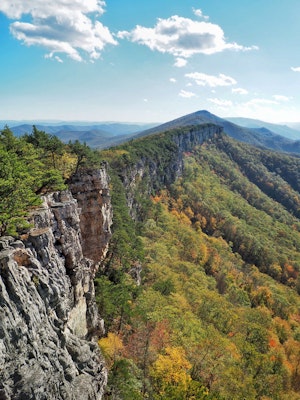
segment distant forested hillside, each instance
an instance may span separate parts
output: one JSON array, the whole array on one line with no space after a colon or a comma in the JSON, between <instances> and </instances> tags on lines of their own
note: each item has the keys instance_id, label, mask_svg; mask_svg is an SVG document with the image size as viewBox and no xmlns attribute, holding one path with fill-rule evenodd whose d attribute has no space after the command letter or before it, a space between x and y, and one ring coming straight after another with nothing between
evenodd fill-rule
<instances>
[{"instance_id":1,"label":"distant forested hillside","mask_svg":"<svg viewBox=\"0 0 300 400\"><path fill-rule=\"evenodd\" d=\"M108 334L98 342L106 357L110 372L106 398L135 399L265 399L300 399L300 279L300 204L299 181L300 159L276 152L264 151L236 141L223 134L216 135L191 151L185 153L183 174L173 184L163 187L149 198L146 194L145 176L140 180L132 173L136 186L132 192L133 179L128 183L125 175L137 170L134 166L139 157L148 158L150 164L161 163L164 156L169 157L168 146L172 131L168 131L159 146L159 136L154 135L102 153L111 164L112 190L114 209L114 233L109 257L106 261L105 273L96 279L98 303L107 325ZM128 204L135 204L140 216L135 223L129 216ZM134 194L136 203L128 197L129 191Z\"/></svg>"}]
</instances>

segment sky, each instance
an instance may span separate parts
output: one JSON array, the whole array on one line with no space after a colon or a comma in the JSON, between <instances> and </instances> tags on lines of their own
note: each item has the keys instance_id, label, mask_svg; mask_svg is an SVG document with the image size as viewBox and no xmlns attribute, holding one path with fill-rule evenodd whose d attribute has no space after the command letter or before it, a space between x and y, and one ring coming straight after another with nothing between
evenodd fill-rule
<instances>
[{"instance_id":1,"label":"sky","mask_svg":"<svg viewBox=\"0 0 300 400\"><path fill-rule=\"evenodd\" d=\"M148 122L165 122L196 111L205 109L221 117L243 117L259 119L269 122L300 122L300 0L105 0L0 0L0 120L34 120Z\"/></svg>"}]
</instances>

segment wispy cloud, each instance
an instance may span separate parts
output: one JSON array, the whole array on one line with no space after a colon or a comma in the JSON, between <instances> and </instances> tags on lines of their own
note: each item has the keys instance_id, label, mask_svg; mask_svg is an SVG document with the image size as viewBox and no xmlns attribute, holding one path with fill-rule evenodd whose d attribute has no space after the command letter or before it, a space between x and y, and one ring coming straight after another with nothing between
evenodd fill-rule
<instances>
[{"instance_id":1,"label":"wispy cloud","mask_svg":"<svg viewBox=\"0 0 300 400\"><path fill-rule=\"evenodd\" d=\"M229 100L227 100L216 98L210 98L207 100L214 104L221 107L228 107L232 106L233 103Z\"/></svg>"},{"instance_id":2,"label":"wispy cloud","mask_svg":"<svg viewBox=\"0 0 300 400\"><path fill-rule=\"evenodd\" d=\"M275 95L273 96L274 100L275 100L279 102L286 102L290 101L290 98L286 96L282 95Z\"/></svg>"},{"instance_id":3,"label":"wispy cloud","mask_svg":"<svg viewBox=\"0 0 300 400\"><path fill-rule=\"evenodd\" d=\"M196 94L192 92L183 90L181 90L179 94L180 97L187 98L191 98L196 96Z\"/></svg>"},{"instance_id":4,"label":"wispy cloud","mask_svg":"<svg viewBox=\"0 0 300 400\"><path fill-rule=\"evenodd\" d=\"M300 67L291 67L291 70L295 72L300 72Z\"/></svg>"},{"instance_id":5,"label":"wispy cloud","mask_svg":"<svg viewBox=\"0 0 300 400\"><path fill-rule=\"evenodd\" d=\"M236 93L239 94L244 95L248 94L248 91L246 89L240 88L232 88L232 93Z\"/></svg>"},{"instance_id":6,"label":"wispy cloud","mask_svg":"<svg viewBox=\"0 0 300 400\"><path fill-rule=\"evenodd\" d=\"M210 19L209 18L209 16L204 15L201 9L197 9L193 8L193 11L194 15L200 18L202 18L206 20Z\"/></svg>"},{"instance_id":7,"label":"wispy cloud","mask_svg":"<svg viewBox=\"0 0 300 400\"><path fill-rule=\"evenodd\" d=\"M218 25L202 21L197 21L175 15L165 19L158 19L156 24L153 28L149 28L138 25L131 31L123 31L118 33L118 37L123 39L126 38L131 41L149 47L151 50L170 54L178 58L186 59L196 54L204 54L209 55L227 50L242 51L257 49L257 46L246 47L233 42L227 42L224 35L222 28Z\"/></svg>"},{"instance_id":8,"label":"wispy cloud","mask_svg":"<svg viewBox=\"0 0 300 400\"><path fill-rule=\"evenodd\" d=\"M259 119L275 123L276 122L291 121L289 120L298 121L299 119L299 110L291 105L287 100L283 100L282 98L287 96L276 95L271 98L254 98L246 102L235 103L233 108L231 110L232 114L245 117Z\"/></svg>"},{"instance_id":9,"label":"wispy cloud","mask_svg":"<svg viewBox=\"0 0 300 400\"><path fill-rule=\"evenodd\" d=\"M191 73L185 74L186 77L191 79L194 80L197 85L202 86L216 87L219 86L229 86L234 85L237 83L235 79L229 76L227 76L223 74L219 74L218 76L210 75L203 73L197 72L193 72L195 73Z\"/></svg>"},{"instance_id":10,"label":"wispy cloud","mask_svg":"<svg viewBox=\"0 0 300 400\"><path fill-rule=\"evenodd\" d=\"M278 104L276 100L267 99L263 98L255 98L245 103L245 105L253 107L268 106Z\"/></svg>"},{"instance_id":11,"label":"wispy cloud","mask_svg":"<svg viewBox=\"0 0 300 400\"><path fill-rule=\"evenodd\" d=\"M9 18L17 20L10 25L10 30L14 37L29 46L40 46L45 48L48 52L47 57L55 59L60 62L63 60L56 53L65 54L74 60L79 61L83 61L85 53L91 61L99 58L102 51L107 44L116 45L117 41L113 37L108 28L96 19L104 13L105 2L98 0L51 0L49 3L42 0L32 0L28 1L20 0L1 0L0 7L0 12L2 12Z\"/></svg>"}]
</instances>

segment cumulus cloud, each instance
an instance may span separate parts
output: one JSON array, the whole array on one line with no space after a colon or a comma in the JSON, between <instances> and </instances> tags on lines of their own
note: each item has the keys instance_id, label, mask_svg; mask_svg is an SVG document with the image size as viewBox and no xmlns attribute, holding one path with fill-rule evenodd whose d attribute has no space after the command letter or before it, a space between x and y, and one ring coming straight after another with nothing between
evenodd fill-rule
<instances>
[{"instance_id":1,"label":"cumulus cloud","mask_svg":"<svg viewBox=\"0 0 300 400\"><path fill-rule=\"evenodd\" d=\"M169 80L171 83L175 83L178 81L174 78L170 78Z\"/></svg>"},{"instance_id":2,"label":"cumulus cloud","mask_svg":"<svg viewBox=\"0 0 300 400\"><path fill-rule=\"evenodd\" d=\"M176 58L174 65L176 67L181 68L185 66L186 66L187 62L188 61L184 58L177 57L179 58Z\"/></svg>"},{"instance_id":3,"label":"cumulus cloud","mask_svg":"<svg viewBox=\"0 0 300 400\"><path fill-rule=\"evenodd\" d=\"M248 91L246 89L240 88L232 88L232 93L236 93L239 94L244 95L248 94Z\"/></svg>"},{"instance_id":4,"label":"cumulus cloud","mask_svg":"<svg viewBox=\"0 0 300 400\"><path fill-rule=\"evenodd\" d=\"M176 15L166 19L158 19L156 24L153 28L149 28L138 25L131 31L123 31L118 33L119 38L126 38L132 42L147 46L152 50L173 55L173 56L185 59L197 54L205 54L209 55L227 50L244 51L258 49L255 46L245 47L234 42L227 42L224 35L222 28L218 25L203 21L196 21Z\"/></svg>"},{"instance_id":5,"label":"cumulus cloud","mask_svg":"<svg viewBox=\"0 0 300 400\"><path fill-rule=\"evenodd\" d=\"M180 97L187 98L191 98L196 96L196 94L192 92L183 90L181 90L179 94Z\"/></svg>"},{"instance_id":6,"label":"cumulus cloud","mask_svg":"<svg viewBox=\"0 0 300 400\"><path fill-rule=\"evenodd\" d=\"M300 72L300 67L291 67L291 70L295 72Z\"/></svg>"},{"instance_id":7,"label":"cumulus cloud","mask_svg":"<svg viewBox=\"0 0 300 400\"><path fill-rule=\"evenodd\" d=\"M50 3L43 0L32 0L28 1L20 0L1 0L0 7L0 12L3 12L9 18L17 20L10 25L10 30L14 37L21 41L26 45L31 46L35 45L45 47L49 53L46 57L61 60L56 53L65 54L77 61L83 61L83 52L92 60L99 58L102 51L107 44L116 45L117 43L110 32L109 29L96 19L104 13L105 2L100 0L52 0Z\"/></svg>"},{"instance_id":8,"label":"cumulus cloud","mask_svg":"<svg viewBox=\"0 0 300 400\"><path fill-rule=\"evenodd\" d=\"M237 83L235 79L229 76L227 76L223 74L219 74L218 76L210 75L203 73L197 72L193 72L195 73L191 73L185 74L186 77L191 79L194 80L197 85L202 86L216 87L219 86L229 86L234 85Z\"/></svg>"},{"instance_id":9,"label":"cumulus cloud","mask_svg":"<svg viewBox=\"0 0 300 400\"><path fill-rule=\"evenodd\" d=\"M210 98L207 100L214 104L221 107L228 107L232 106L232 102L230 100L226 100L217 98Z\"/></svg>"}]
</instances>

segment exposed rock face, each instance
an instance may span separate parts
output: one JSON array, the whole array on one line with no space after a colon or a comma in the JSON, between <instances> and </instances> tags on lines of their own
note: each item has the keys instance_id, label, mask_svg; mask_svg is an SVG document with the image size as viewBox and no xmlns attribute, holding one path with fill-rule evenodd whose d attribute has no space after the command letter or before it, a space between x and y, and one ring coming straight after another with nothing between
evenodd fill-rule
<instances>
[{"instance_id":1,"label":"exposed rock face","mask_svg":"<svg viewBox=\"0 0 300 400\"><path fill-rule=\"evenodd\" d=\"M69 186L73 196L76 199L81 210L80 220L80 224L82 239L82 246L83 254L97 262L103 261L108 250L108 245L111 234L110 228L112 224L112 209L110 199L108 178L105 167L98 170L92 170L80 172L72 177Z\"/></svg>"},{"instance_id":2,"label":"exposed rock face","mask_svg":"<svg viewBox=\"0 0 300 400\"><path fill-rule=\"evenodd\" d=\"M174 146L172 150L172 155L162 168L160 159L150 156L144 156L133 166L123 171L122 177L123 183L126 189L127 199L128 205L132 218L139 219L140 206L137 202L134 194L137 188L140 194L143 191L145 195L149 195L158 190L168 186L173 183L183 173L183 161L184 153L192 151L197 146L212 138L216 135L220 135L223 131L223 127L213 124L206 124L188 127L186 130L180 129L174 131L171 140ZM139 184L142 181L143 189Z\"/></svg>"},{"instance_id":3,"label":"exposed rock face","mask_svg":"<svg viewBox=\"0 0 300 400\"><path fill-rule=\"evenodd\" d=\"M81 218L77 202L69 191L45 195L42 207L32 215L34 227L26 238L19 242L9 237L0 238L0 399L69 400L101 400L107 377L107 373L97 344L93 337L104 328L95 304L93 279L96 266L105 253L110 235L111 211L107 183L103 170L94 173L97 177L102 176L103 187L97 186L100 181L96 179L97 187L93 189L94 197L105 198L105 205L100 205L91 211L98 214L94 218L98 227L94 227L93 219L89 219L90 230L81 231ZM88 237L90 231L96 236L100 233L102 245L97 245L93 253L95 260L88 258ZM92 237L91 242L96 244L96 238ZM89 176L90 190L93 184ZM85 244L82 248L83 236ZM106 233L101 236L102 230Z\"/></svg>"}]
</instances>

